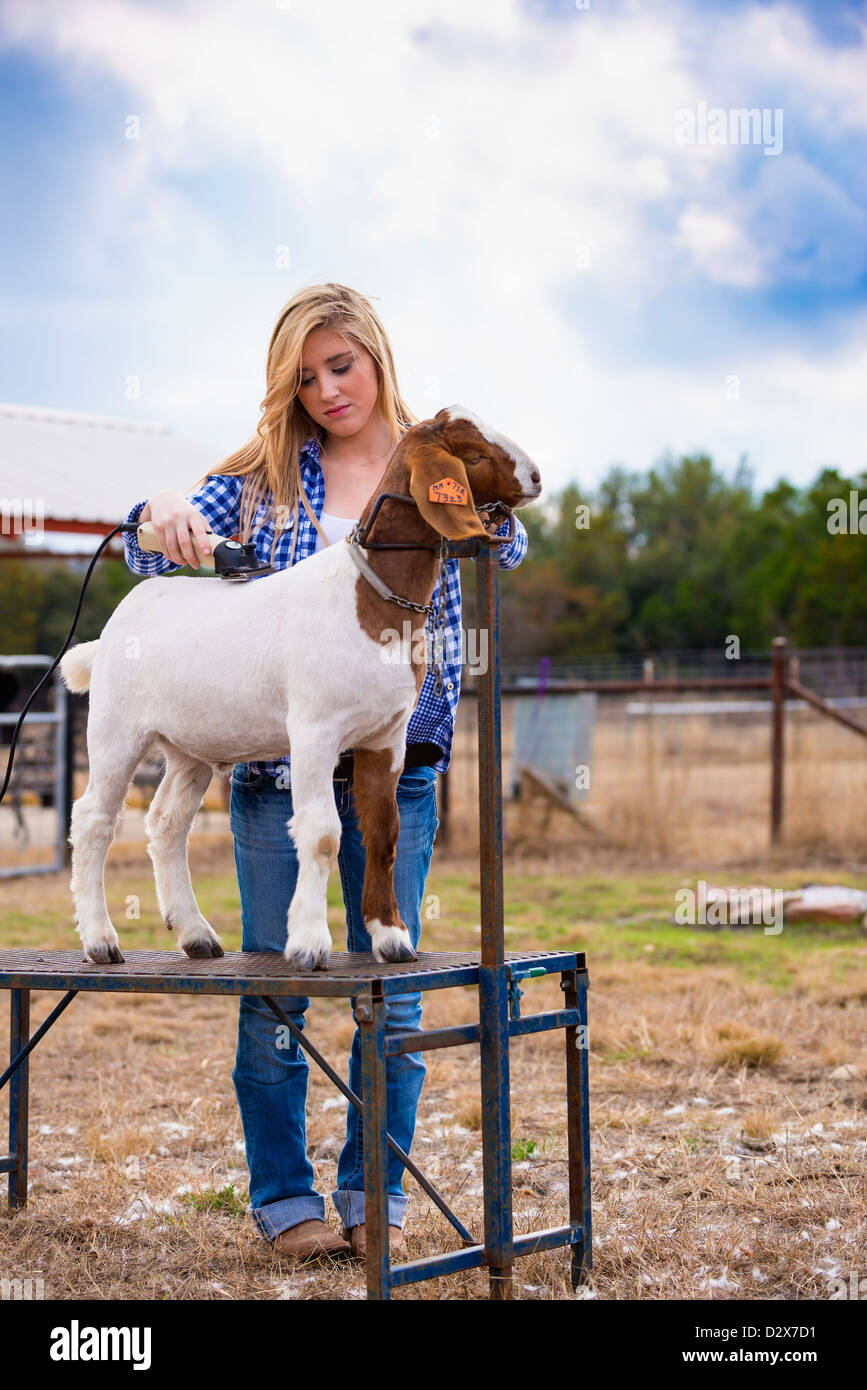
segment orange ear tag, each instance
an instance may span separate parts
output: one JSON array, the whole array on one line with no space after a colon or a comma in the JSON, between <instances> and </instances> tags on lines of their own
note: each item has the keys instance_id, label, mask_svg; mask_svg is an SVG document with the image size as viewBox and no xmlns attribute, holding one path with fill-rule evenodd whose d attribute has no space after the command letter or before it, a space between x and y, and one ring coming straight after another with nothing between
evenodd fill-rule
<instances>
[{"instance_id":1,"label":"orange ear tag","mask_svg":"<svg viewBox=\"0 0 867 1390\"><path fill-rule=\"evenodd\" d=\"M468 491L466 487L451 477L444 477L429 486L429 501L434 502L467 505Z\"/></svg>"}]
</instances>

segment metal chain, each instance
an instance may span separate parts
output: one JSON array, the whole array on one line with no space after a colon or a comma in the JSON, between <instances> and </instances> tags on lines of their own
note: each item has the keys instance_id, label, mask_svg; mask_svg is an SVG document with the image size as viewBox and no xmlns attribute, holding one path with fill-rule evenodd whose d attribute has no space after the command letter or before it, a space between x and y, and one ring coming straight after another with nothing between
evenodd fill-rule
<instances>
[{"instance_id":1,"label":"metal chain","mask_svg":"<svg viewBox=\"0 0 867 1390\"><path fill-rule=\"evenodd\" d=\"M428 674L434 672L434 698L442 698L444 691L446 611L448 588L448 577L447 560L448 538L441 534L439 548L440 555L439 578L439 601L436 609L433 601L426 605L417 604L403 597L388 593L389 600L402 607L426 614L428 619L433 618L432 653L426 664ZM489 525L499 513L509 515L508 505L499 500L475 508L477 514L486 513ZM362 527L360 518L347 539L360 550L365 548L361 538Z\"/></svg>"}]
</instances>

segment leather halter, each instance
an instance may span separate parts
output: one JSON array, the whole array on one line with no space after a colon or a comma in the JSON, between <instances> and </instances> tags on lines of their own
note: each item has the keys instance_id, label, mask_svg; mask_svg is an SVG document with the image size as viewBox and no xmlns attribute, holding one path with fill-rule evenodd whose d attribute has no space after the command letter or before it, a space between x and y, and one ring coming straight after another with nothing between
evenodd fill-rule
<instances>
[{"instance_id":1,"label":"leather halter","mask_svg":"<svg viewBox=\"0 0 867 1390\"><path fill-rule=\"evenodd\" d=\"M434 634L433 664L435 675L434 695L438 698L442 697L444 664L442 654L445 630L445 613L448 582L447 557L449 538L441 535L437 543L377 542L368 540L368 534L384 500L388 498L416 505L414 497L389 491L379 494L368 518L364 525L359 521L346 537L350 555L361 573L376 592L384 599L430 617L434 614L439 632ZM394 593L381 577L375 572L362 552L366 549L391 550L424 549L439 551L440 562L439 571L439 606L436 615L432 600L424 606ZM488 535L489 542L498 545L510 542L515 536L515 517L508 505L499 500L473 509L477 512L505 513L510 522L508 535L501 537Z\"/></svg>"},{"instance_id":2,"label":"leather halter","mask_svg":"<svg viewBox=\"0 0 867 1390\"><path fill-rule=\"evenodd\" d=\"M361 550L396 550L417 549L438 550L440 557L440 581L447 580L446 566L448 538L442 535L436 544L417 542L376 542L368 539L369 532L383 502L387 499L397 500L416 505L415 499L408 495L394 492L382 492L378 496L370 514L364 525L359 521L346 538L352 557L360 571L379 595L387 600L421 613L429 614L433 613L433 602L422 605L395 594L372 568ZM515 538L514 514L505 502L497 501L474 508L477 514L483 512L504 512L510 521L509 533L503 537L490 536L488 541L498 545L509 542Z\"/></svg>"}]
</instances>

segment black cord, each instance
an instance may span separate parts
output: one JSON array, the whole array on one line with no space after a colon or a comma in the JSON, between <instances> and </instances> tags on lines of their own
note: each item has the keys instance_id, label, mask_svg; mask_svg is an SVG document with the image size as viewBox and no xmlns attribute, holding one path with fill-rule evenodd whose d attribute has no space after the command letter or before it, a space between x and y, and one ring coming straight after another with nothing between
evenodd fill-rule
<instances>
[{"instance_id":1,"label":"black cord","mask_svg":"<svg viewBox=\"0 0 867 1390\"><path fill-rule=\"evenodd\" d=\"M22 710L13 732L5 779L0 794L1 802L7 791L13 763L15 749L23 720L33 701L54 671L71 644L80 615L87 585L97 561L108 544L118 534L128 532L137 531L139 524L126 522L116 527L102 541L93 556L82 584L78 603L70 631L60 652L31 694Z\"/></svg>"}]
</instances>

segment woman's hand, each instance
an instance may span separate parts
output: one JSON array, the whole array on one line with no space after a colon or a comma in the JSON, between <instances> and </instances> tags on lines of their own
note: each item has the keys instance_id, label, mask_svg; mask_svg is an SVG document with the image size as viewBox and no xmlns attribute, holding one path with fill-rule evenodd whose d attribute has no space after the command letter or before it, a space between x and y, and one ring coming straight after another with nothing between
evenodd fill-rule
<instances>
[{"instance_id":1,"label":"woman's hand","mask_svg":"<svg viewBox=\"0 0 867 1390\"><path fill-rule=\"evenodd\" d=\"M193 546L193 536L203 554L210 553L210 546L207 536L210 526L200 512L180 493L172 490L163 490L153 495L148 504L149 518L156 532L162 553L176 565L190 564L194 569L199 569L199 561Z\"/></svg>"},{"instance_id":2,"label":"woman's hand","mask_svg":"<svg viewBox=\"0 0 867 1390\"><path fill-rule=\"evenodd\" d=\"M485 529L491 534L495 534L498 529L503 523L503 517L492 517L487 513L482 512L478 514L479 518Z\"/></svg>"}]
</instances>

